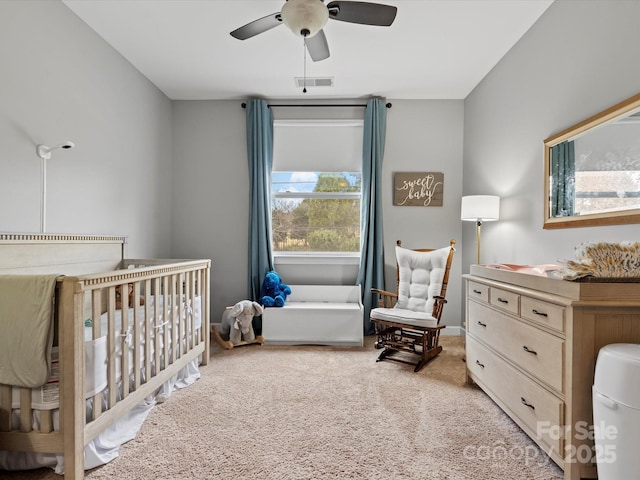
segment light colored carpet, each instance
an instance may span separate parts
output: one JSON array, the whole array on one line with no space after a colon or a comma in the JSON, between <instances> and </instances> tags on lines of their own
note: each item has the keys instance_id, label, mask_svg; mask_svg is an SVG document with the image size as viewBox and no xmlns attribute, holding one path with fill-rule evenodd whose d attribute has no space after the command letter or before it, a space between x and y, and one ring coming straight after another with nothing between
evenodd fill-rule
<instances>
[{"instance_id":1,"label":"light colored carpet","mask_svg":"<svg viewBox=\"0 0 640 480\"><path fill-rule=\"evenodd\" d=\"M445 480L490 479L562 479L562 472L482 391L465 383L464 347L460 337L442 337L443 352L419 373L413 373L413 367L395 362L374 362L379 352L372 347L373 339L368 337L364 348L246 346L227 351L214 346L210 364L201 368L202 378L190 387L176 393L152 411L137 438L122 447L119 458L86 474L88 480L119 479L268 479L278 480L325 479ZM29 472L0 474L2 478L29 480L57 480L61 478L46 469Z\"/></svg>"}]
</instances>

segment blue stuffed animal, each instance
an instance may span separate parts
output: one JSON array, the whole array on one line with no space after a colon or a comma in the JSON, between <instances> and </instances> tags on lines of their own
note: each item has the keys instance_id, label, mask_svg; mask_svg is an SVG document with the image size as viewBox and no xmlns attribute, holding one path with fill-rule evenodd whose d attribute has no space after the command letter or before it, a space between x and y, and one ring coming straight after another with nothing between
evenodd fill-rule
<instances>
[{"instance_id":1,"label":"blue stuffed animal","mask_svg":"<svg viewBox=\"0 0 640 480\"><path fill-rule=\"evenodd\" d=\"M273 270L266 273L261 290L261 296L260 303L266 307L280 307L284 306L287 297L291 292L291 288L286 284L282 283L282 279L276 271Z\"/></svg>"}]
</instances>

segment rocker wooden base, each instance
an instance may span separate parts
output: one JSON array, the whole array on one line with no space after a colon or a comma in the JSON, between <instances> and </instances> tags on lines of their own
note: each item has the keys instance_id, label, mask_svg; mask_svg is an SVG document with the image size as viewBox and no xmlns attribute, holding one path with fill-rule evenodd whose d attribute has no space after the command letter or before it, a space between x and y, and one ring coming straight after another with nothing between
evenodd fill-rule
<instances>
[{"instance_id":1,"label":"rocker wooden base","mask_svg":"<svg viewBox=\"0 0 640 480\"><path fill-rule=\"evenodd\" d=\"M394 355L400 353L401 355L404 351L391 348L385 348L380 354L376 360L376 362L384 360L389 360L415 366L414 372L419 372L425 365L439 354L442 350L442 346L438 346L427 351L420 355L420 359L418 362L409 360L405 357ZM376 347L380 349L384 347ZM415 356L417 353L413 353Z\"/></svg>"},{"instance_id":2,"label":"rocker wooden base","mask_svg":"<svg viewBox=\"0 0 640 480\"><path fill-rule=\"evenodd\" d=\"M442 348L439 344L439 335L444 326L439 326L431 328L419 328L415 327L410 329L404 328L397 323L372 319L376 330L377 339L375 343L375 348L383 350L375 361L390 360L415 366L414 372L418 372L431 360L441 352ZM419 359L411 361L411 357Z\"/></svg>"},{"instance_id":3,"label":"rocker wooden base","mask_svg":"<svg viewBox=\"0 0 640 480\"><path fill-rule=\"evenodd\" d=\"M211 325L211 330L215 340L222 348L227 349L231 349L235 347L258 344L261 345L264 343L264 336L256 336L255 340L251 341L252 342L242 341L238 344L234 344L229 340L225 340L222 336L218 330L215 325Z\"/></svg>"}]
</instances>

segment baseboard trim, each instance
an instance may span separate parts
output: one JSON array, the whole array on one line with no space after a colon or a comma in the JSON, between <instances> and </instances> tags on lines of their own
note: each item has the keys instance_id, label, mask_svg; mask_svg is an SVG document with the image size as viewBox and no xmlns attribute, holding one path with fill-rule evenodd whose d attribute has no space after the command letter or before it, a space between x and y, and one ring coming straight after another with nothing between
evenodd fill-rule
<instances>
[{"instance_id":1,"label":"baseboard trim","mask_svg":"<svg viewBox=\"0 0 640 480\"><path fill-rule=\"evenodd\" d=\"M445 328L441 330L441 335L448 336L463 336L463 334L464 330L459 326L445 326Z\"/></svg>"},{"instance_id":2,"label":"baseboard trim","mask_svg":"<svg viewBox=\"0 0 640 480\"><path fill-rule=\"evenodd\" d=\"M457 326L445 326L445 328L441 330L441 335L448 336L464 336L464 331L463 327ZM211 330L215 326L220 332L221 327L221 323L211 323ZM273 345L275 343L270 343Z\"/></svg>"}]
</instances>

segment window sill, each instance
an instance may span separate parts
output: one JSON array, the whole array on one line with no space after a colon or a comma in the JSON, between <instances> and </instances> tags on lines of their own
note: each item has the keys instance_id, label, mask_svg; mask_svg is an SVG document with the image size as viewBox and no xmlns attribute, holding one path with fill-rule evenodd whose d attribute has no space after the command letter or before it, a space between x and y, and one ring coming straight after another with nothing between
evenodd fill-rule
<instances>
[{"instance_id":1,"label":"window sill","mask_svg":"<svg viewBox=\"0 0 640 480\"><path fill-rule=\"evenodd\" d=\"M274 254L274 260L275 264L284 265L314 265L318 264L333 265L359 265L360 259L359 253L296 253L278 252Z\"/></svg>"}]
</instances>

